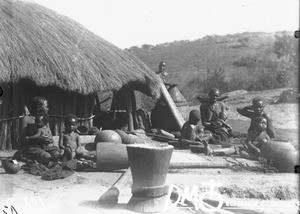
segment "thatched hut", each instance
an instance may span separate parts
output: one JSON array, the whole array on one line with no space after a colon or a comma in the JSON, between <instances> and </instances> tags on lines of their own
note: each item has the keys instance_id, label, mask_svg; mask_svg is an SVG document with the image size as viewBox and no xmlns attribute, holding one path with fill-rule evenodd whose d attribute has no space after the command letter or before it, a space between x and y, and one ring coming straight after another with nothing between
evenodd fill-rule
<instances>
[{"instance_id":1,"label":"thatched hut","mask_svg":"<svg viewBox=\"0 0 300 214\"><path fill-rule=\"evenodd\" d=\"M0 0L0 85L5 93L1 98L3 102L0 108L0 149L18 148L16 141L19 130L19 119L7 120L2 119L16 117L22 114L24 106L29 104L31 98L38 95L46 97L49 101L50 115L64 115L72 113L82 118L90 117L93 110L95 93L111 91L117 91L122 88L141 91L149 96L158 97L160 93L156 74L136 57L122 50L91 32L76 22L51 10L34 3L10 0ZM60 118L53 117L49 123L54 134L60 131Z\"/></svg>"}]
</instances>

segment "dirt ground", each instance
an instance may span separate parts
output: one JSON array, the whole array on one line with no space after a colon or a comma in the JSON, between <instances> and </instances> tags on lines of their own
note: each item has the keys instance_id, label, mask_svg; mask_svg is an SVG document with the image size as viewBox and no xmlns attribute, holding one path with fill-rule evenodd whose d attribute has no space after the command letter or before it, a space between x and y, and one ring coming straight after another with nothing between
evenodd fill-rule
<instances>
[{"instance_id":1,"label":"dirt ground","mask_svg":"<svg viewBox=\"0 0 300 214\"><path fill-rule=\"evenodd\" d=\"M181 191L188 188L197 187L199 194L209 192L210 188L207 184L212 181L216 184L215 191L220 193L225 205L232 205L223 208L229 213L285 213L290 214L299 212L299 175L291 173L264 172L260 162L231 157L210 157L193 153L187 151L174 151L171 162L181 161L185 162L192 161L222 163L231 163L230 167L226 168L200 169L170 169L167 178L167 184L175 186ZM0 169L0 208L9 213L12 203L18 212L22 214L33 213L118 213L134 213L126 209L126 204L131 196L130 184L121 191L118 205L113 209L106 209L99 206L97 200L117 179L121 175L122 171L108 173L104 172L76 172L71 176L61 180L47 181L41 180L40 176L34 176L22 171L15 175L6 174L1 166ZM266 109L273 119L278 136L282 139L289 140L299 151L298 138L298 103L286 103L274 104L278 98L283 89L270 91L249 93L244 91L231 92L227 101L229 121L234 130L245 133L249 125L249 120L237 114L234 108L250 104L252 98L258 94L266 98L268 102ZM191 206L178 206L176 208L166 211L166 213L204 213L196 210ZM217 200L216 194L207 198ZM193 108L199 109L199 106L194 106Z\"/></svg>"}]
</instances>

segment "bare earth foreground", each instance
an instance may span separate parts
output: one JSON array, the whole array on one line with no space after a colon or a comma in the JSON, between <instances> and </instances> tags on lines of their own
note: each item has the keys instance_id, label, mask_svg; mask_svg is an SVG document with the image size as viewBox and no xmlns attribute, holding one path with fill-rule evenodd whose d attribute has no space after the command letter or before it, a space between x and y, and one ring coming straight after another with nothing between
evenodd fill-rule
<instances>
[{"instance_id":1,"label":"bare earth foreground","mask_svg":"<svg viewBox=\"0 0 300 214\"><path fill-rule=\"evenodd\" d=\"M192 153L187 151L174 151L171 161L183 161L188 162L200 161L207 162L232 163L233 167L224 169L170 169L167 178L167 183L180 190L179 197L183 197L182 190L189 188L198 188L198 195L205 194L204 198L210 198L216 201L223 202L228 206L224 209L231 213L283 213L290 214L299 212L299 178L297 174L287 173L262 172L261 165L257 162L231 157L209 157ZM134 213L126 209L126 204L131 196L130 186L121 191L118 205L113 209L106 209L99 206L97 200L115 181L121 175L122 171L109 173L99 172L77 172L71 176L62 180L48 181L41 180L39 176L30 175L22 171L15 175L6 174L4 169L0 166L0 208L7 213L29 214L40 213L111 213ZM244 91L233 92L229 94L229 98L227 102L229 109L228 115L230 119L229 122L236 131L245 133L249 124L249 120L237 114L234 108L249 104L254 96L260 95L267 99L268 103L266 110L274 120L275 127L280 138L288 140L299 150L298 139L298 103L287 103L273 104L278 98L283 89L269 91L248 93ZM168 213L204 213L200 208L197 212L193 206L178 206L165 212ZM209 181L215 184L214 191L220 194L209 195L210 188ZM11 210L11 204L17 212ZM191 108L199 109L199 105Z\"/></svg>"}]
</instances>

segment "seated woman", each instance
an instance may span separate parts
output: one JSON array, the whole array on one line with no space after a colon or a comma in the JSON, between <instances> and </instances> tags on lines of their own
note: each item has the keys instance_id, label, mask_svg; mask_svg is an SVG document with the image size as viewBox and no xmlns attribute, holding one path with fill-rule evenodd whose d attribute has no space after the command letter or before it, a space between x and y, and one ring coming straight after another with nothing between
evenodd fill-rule
<instances>
[{"instance_id":1,"label":"seated woman","mask_svg":"<svg viewBox=\"0 0 300 214\"><path fill-rule=\"evenodd\" d=\"M39 113L35 118L35 122L34 126L29 126L28 125L25 140L26 138L27 144L29 144L40 143L46 146L47 145L53 143L52 134L49 128L47 125L49 121L49 116L45 113Z\"/></svg>"},{"instance_id":2,"label":"seated woman","mask_svg":"<svg viewBox=\"0 0 300 214\"><path fill-rule=\"evenodd\" d=\"M59 156L59 147L52 145L53 140L51 131L49 125L48 121L45 122L45 118L43 118L48 112L48 104L47 100L43 97L35 97L31 100L30 104L32 115L27 115L22 118L21 125L22 123L21 130L18 140L20 147L19 151L14 154L14 158L21 160L28 159L35 160L43 164L47 165L51 161L56 161ZM43 125L40 130L36 127L41 125ZM30 137L30 135L33 136L35 137ZM43 115L43 117L40 116Z\"/></svg>"}]
</instances>

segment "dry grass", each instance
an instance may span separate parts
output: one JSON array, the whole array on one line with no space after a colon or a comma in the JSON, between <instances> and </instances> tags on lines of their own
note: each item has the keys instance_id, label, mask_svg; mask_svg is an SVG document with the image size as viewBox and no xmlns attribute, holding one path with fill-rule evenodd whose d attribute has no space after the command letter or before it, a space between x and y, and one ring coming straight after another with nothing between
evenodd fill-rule
<instances>
[{"instance_id":1,"label":"dry grass","mask_svg":"<svg viewBox=\"0 0 300 214\"><path fill-rule=\"evenodd\" d=\"M128 84L136 90L140 90L148 95L159 96L158 82L157 75L152 71L141 61L136 57L131 54L124 51L89 31L78 23L66 17L39 5L33 3L13 0L0 0L0 69L1 71L0 82L17 82L21 79L29 79L35 82L39 86L55 85L65 90L78 92L82 94L88 94L97 91L101 91L118 90L123 86Z\"/></svg>"}]
</instances>

